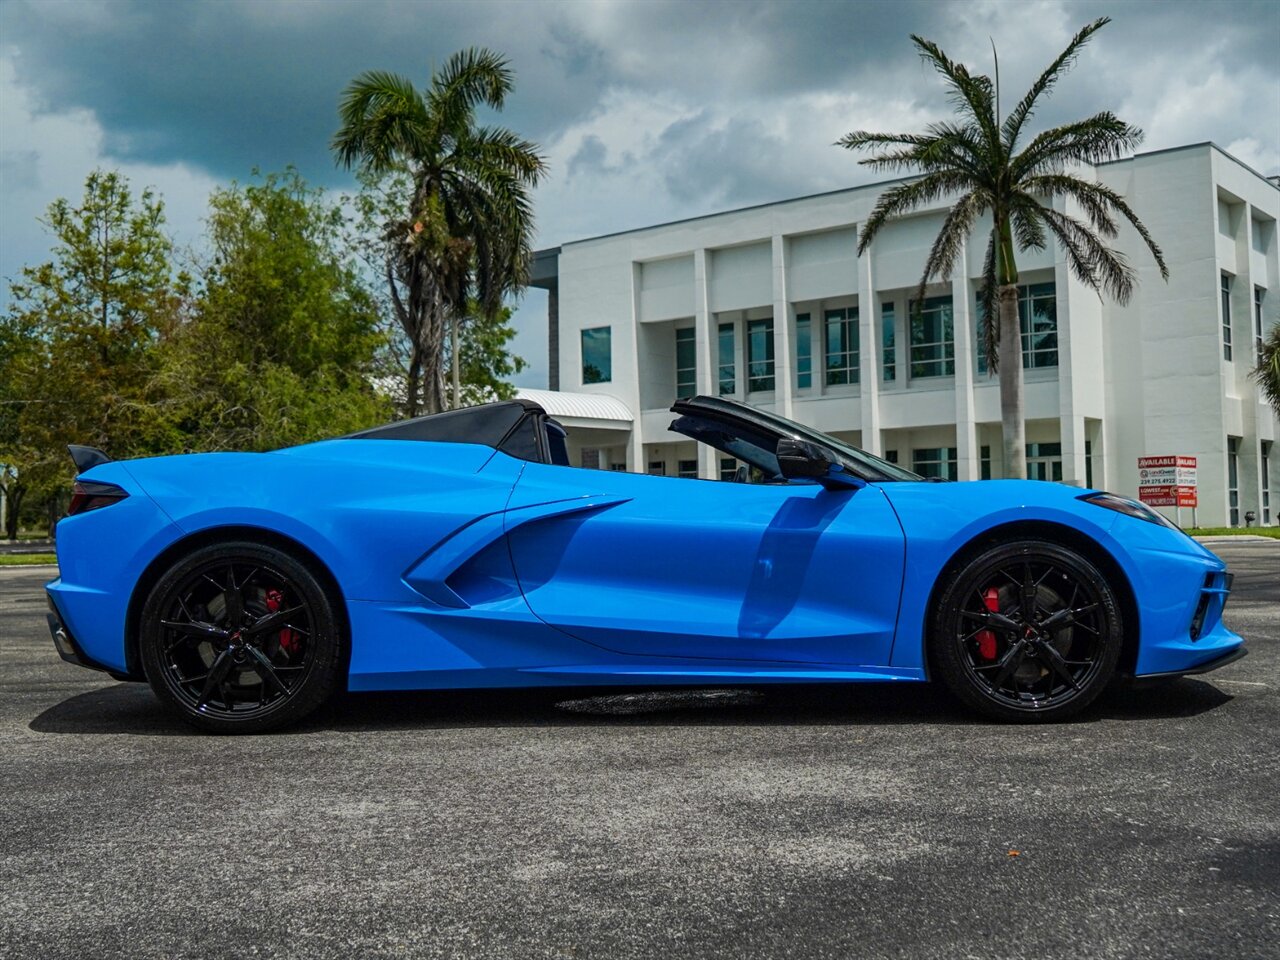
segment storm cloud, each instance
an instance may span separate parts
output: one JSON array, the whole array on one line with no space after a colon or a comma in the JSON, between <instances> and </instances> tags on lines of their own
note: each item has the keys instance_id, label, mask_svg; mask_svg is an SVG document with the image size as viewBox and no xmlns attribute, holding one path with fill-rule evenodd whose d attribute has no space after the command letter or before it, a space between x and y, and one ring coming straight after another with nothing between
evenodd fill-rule
<instances>
[{"instance_id":1,"label":"storm cloud","mask_svg":"<svg viewBox=\"0 0 1280 960\"><path fill-rule=\"evenodd\" d=\"M94 165L114 166L164 192L179 239L197 237L204 196L215 183L294 163L309 180L343 190L353 183L328 152L342 90L361 70L390 69L422 83L451 52L469 45L484 45L508 54L518 78L501 122L542 144L552 173L537 197L541 245L728 208L842 187L875 179L831 143L850 129L914 130L950 111L937 78L915 55L908 36L922 33L977 69L990 73L996 44L1005 106L1018 96L1077 28L1099 15L1113 17L1035 120L1040 126L1109 108L1147 131L1146 150L1211 139L1266 174L1280 173L1280 5L1273 0L1198 2L1072 2L1061 0L853 3L823 2L412 2L408 0L275 0L61 2L9 0L0 5L0 205L4 217L0 277L45 257L48 245L34 219L55 195L78 195L83 177ZM529 383L545 376L541 342L533 334L520 342L534 363ZM531 319L541 303L532 292L521 317Z\"/></svg>"}]
</instances>

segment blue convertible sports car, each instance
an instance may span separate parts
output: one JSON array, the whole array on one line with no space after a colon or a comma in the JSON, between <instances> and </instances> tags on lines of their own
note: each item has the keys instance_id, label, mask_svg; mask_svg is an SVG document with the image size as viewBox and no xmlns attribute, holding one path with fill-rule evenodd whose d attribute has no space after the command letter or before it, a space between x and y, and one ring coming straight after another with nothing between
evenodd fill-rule
<instances>
[{"instance_id":1,"label":"blue convertible sports car","mask_svg":"<svg viewBox=\"0 0 1280 960\"><path fill-rule=\"evenodd\" d=\"M112 463L96 449L72 448L80 472L69 514L58 526L59 578L48 585L51 630L62 658L128 680L147 680L161 699L197 726L216 731L259 731L298 720L336 691L575 685L681 685L937 680L985 715L1012 720L1058 720L1085 708L1115 676L1148 677L1203 672L1243 656L1241 640L1221 623L1231 579L1220 560L1144 505L1108 494L1039 481L933 482L786 419L726 399L698 397L677 401L671 429L742 463L734 483L571 468L562 426L528 400L494 403L391 424L354 435L268 453L213 453Z\"/></svg>"}]
</instances>

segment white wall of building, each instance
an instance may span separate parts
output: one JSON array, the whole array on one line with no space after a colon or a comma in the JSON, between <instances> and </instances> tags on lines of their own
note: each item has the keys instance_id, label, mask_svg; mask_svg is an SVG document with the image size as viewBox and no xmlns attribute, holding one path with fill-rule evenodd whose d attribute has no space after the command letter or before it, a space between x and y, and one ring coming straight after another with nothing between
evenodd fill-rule
<instances>
[{"instance_id":1,"label":"white wall of building","mask_svg":"<svg viewBox=\"0 0 1280 960\"><path fill-rule=\"evenodd\" d=\"M925 296L952 296L954 372L939 376L911 376L909 310L930 245L945 215L945 205L887 224L863 258L857 255L858 230L887 184L877 184L567 244L560 249L558 278L561 387L567 390L611 394L638 413L627 446L627 469L646 470L651 463L690 456L686 442L666 430L676 389L676 329L696 331L696 392L718 393L719 325L734 325L734 396L852 440L874 453L894 452L909 467L913 451L954 447L958 479L978 479L988 447L991 475L1002 476L998 385L977 367L977 292L988 229L979 223L953 278L929 287ZM1280 266L1277 247L1280 189L1211 144L1203 144L1135 156L1085 172L1124 195L1162 247L1171 273L1166 283L1133 230L1126 225L1116 243L1139 271L1138 290L1128 305L1102 299L1074 277L1056 247L1020 255L1022 284L1054 283L1058 330L1058 365L1025 370L1028 443L1058 444L1062 480L1084 486L1090 467L1094 485L1135 496L1138 456L1177 453L1200 457L1200 525L1225 525L1232 521L1227 438L1238 438L1237 519L1250 510L1263 518L1262 457L1279 426L1247 375L1256 361L1254 295L1261 290L1265 326L1280 322ZM828 383L824 372L823 315L857 308L857 383ZM771 317L773 322L773 389L747 390L747 324ZM612 372L608 383L582 383L581 330L611 327ZM797 318L808 316L811 341L809 383L799 382ZM1231 277L1230 320L1233 358L1225 361L1220 282L1224 272ZM892 305L895 378L885 379L883 329L885 304ZM1270 448L1271 523L1280 521L1280 449ZM704 453L700 475L717 476L719 465Z\"/></svg>"}]
</instances>

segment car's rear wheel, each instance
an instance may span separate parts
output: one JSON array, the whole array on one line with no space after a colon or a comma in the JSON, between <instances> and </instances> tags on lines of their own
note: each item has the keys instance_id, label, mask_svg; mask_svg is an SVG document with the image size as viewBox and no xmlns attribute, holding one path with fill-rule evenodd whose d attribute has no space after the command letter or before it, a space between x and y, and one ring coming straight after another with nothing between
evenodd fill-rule
<instances>
[{"instance_id":1,"label":"car's rear wheel","mask_svg":"<svg viewBox=\"0 0 1280 960\"><path fill-rule=\"evenodd\" d=\"M140 653L146 675L157 696L193 725L216 732L259 732L293 723L320 706L337 687L343 635L331 599L313 571L302 561L276 548L252 542L231 542L205 546L180 559L155 585L145 603L140 622Z\"/></svg>"},{"instance_id":2,"label":"car's rear wheel","mask_svg":"<svg viewBox=\"0 0 1280 960\"><path fill-rule=\"evenodd\" d=\"M1098 698L1112 677L1122 644L1122 622L1115 591L1088 558L1061 545L1043 540L1029 539L998 544L969 559L952 577L935 611L931 641L932 661L938 676L960 700L990 717L1025 722L1061 720L1077 713Z\"/></svg>"}]
</instances>

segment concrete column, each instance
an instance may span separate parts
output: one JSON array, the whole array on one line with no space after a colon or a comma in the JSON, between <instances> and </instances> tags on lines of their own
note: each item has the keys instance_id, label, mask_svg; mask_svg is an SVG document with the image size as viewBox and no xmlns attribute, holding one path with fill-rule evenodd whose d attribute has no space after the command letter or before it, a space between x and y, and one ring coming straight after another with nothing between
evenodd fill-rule
<instances>
[{"instance_id":1,"label":"concrete column","mask_svg":"<svg viewBox=\"0 0 1280 960\"><path fill-rule=\"evenodd\" d=\"M981 475L981 457L976 428L974 392L974 374L975 368L974 345L975 338L973 300L967 275L967 243L962 246L951 281L953 308L953 329L955 372L954 383L957 459L957 480L977 480Z\"/></svg>"},{"instance_id":2,"label":"concrete column","mask_svg":"<svg viewBox=\"0 0 1280 960\"><path fill-rule=\"evenodd\" d=\"M882 358L878 332L880 324L880 301L875 289L871 252L869 249L857 262L859 353L859 377L862 448L875 455L882 455L880 404L879 399Z\"/></svg>"},{"instance_id":3,"label":"concrete column","mask_svg":"<svg viewBox=\"0 0 1280 960\"><path fill-rule=\"evenodd\" d=\"M1253 511L1260 525L1262 516L1262 491L1260 419L1271 414L1268 408L1252 399L1257 393L1256 386L1250 382L1250 374L1257 362L1254 332L1255 326L1253 300L1254 278L1251 257L1254 207L1243 203L1242 226L1236 237L1237 263L1240 267L1233 292L1233 336L1237 345L1236 360L1236 388L1242 415L1242 437L1239 469L1241 526L1245 523L1245 512Z\"/></svg>"},{"instance_id":4,"label":"concrete column","mask_svg":"<svg viewBox=\"0 0 1280 960\"><path fill-rule=\"evenodd\" d=\"M1086 430L1084 417L1063 412L1060 416L1059 434L1062 447L1063 479L1068 484L1083 487L1086 481L1086 462L1085 452Z\"/></svg>"},{"instance_id":5,"label":"concrete column","mask_svg":"<svg viewBox=\"0 0 1280 960\"><path fill-rule=\"evenodd\" d=\"M795 373L794 350L792 332L793 317L787 291L786 241L782 235L773 235L772 240L772 288L773 292L776 411L785 417L792 418Z\"/></svg>"},{"instance_id":6,"label":"concrete column","mask_svg":"<svg viewBox=\"0 0 1280 960\"><path fill-rule=\"evenodd\" d=\"M709 258L705 247L694 250L694 299L696 378L696 390L698 394L717 396L717 333L711 320L708 298L709 282ZM698 444L699 478L714 479L719 476L716 451L705 444Z\"/></svg>"},{"instance_id":7,"label":"concrete column","mask_svg":"<svg viewBox=\"0 0 1280 960\"><path fill-rule=\"evenodd\" d=\"M549 287L547 304L548 318L548 384L550 390L556 391L560 390L560 353L559 330L558 301L558 282Z\"/></svg>"},{"instance_id":8,"label":"concrete column","mask_svg":"<svg viewBox=\"0 0 1280 960\"><path fill-rule=\"evenodd\" d=\"M642 409L639 379L638 375L628 393L622 398L630 407L635 417L628 443L628 470L634 472L644 472ZM629 347L631 351L630 369L638 371L640 352L640 322L641 263L633 262L632 267L630 332L631 340ZM621 344L621 338L617 338L613 361L615 368L619 368L617 349Z\"/></svg>"}]
</instances>

